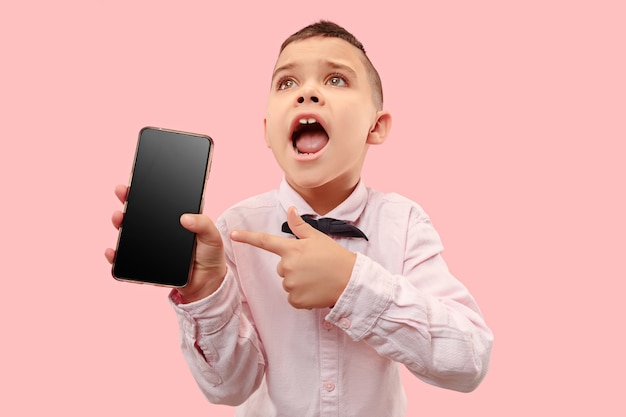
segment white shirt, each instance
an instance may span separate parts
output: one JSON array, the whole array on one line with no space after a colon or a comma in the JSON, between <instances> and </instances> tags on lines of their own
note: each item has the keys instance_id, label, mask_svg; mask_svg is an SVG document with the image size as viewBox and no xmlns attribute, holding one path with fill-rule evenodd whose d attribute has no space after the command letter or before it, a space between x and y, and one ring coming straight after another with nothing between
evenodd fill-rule
<instances>
[{"instance_id":1,"label":"white shirt","mask_svg":"<svg viewBox=\"0 0 626 417\"><path fill-rule=\"evenodd\" d=\"M402 364L419 379L434 385L461 391L472 391L487 372L493 338L469 292L449 271L441 256L442 244L428 217L416 203L396 194L384 194L368 188L361 182L345 201L325 216L351 222L365 232L369 240L335 237L336 241L358 255L348 285L332 309L297 310L288 304L281 278L276 274L277 255L252 246L231 241L228 235L232 229L259 231L289 238L296 237L281 232L287 208L295 204L299 214L318 215L284 180L278 189L243 201L227 210L216 223L223 237L228 266L228 272L220 289L206 299L183 305L176 290L169 296L179 318L182 350L192 373L202 391L212 403L239 405L237 417L309 417L317 416L366 417L403 416L407 405L397 364Z\"/></svg>"}]
</instances>

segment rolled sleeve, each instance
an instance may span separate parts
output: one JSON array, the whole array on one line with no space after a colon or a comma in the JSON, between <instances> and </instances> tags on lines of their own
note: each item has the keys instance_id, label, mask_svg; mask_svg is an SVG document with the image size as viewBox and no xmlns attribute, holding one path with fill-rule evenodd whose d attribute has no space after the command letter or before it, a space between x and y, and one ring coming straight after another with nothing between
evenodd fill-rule
<instances>
[{"instance_id":1,"label":"rolled sleeve","mask_svg":"<svg viewBox=\"0 0 626 417\"><path fill-rule=\"evenodd\" d=\"M356 261L348 284L335 305L325 319L344 330L352 340L360 340L365 337L388 307L393 298L394 287L393 277L378 264L358 252Z\"/></svg>"},{"instance_id":2,"label":"rolled sleeve","mask_svg":"<svg viewBox=\"0 0 626 417\"><path fill-rule=\"evenodd\" d=\"M231 274L227 274L221 285L216 292L205 298L191 303L183 304L179 293L175 289L170 293L169 300L177 315L180 332L180 343L183 354L197 380L205 381L214 387L224 382L215 368L215 362L219 359L217 350L209 337L203 337L216 333L227 325L238 309L239 297L234 280Z\"/></svg>"},{"instance_id":3,"label":"rolled sleeve","mask_svg":"<svg viewBox=\"0 0 626 417\"><path fill-rule=\"evenodd\" d=\"M170 301L179 318L181 326L185 331L196 331L196 326L202 334L212 334L218 331L227 323L238 308L240 304L239 296L234 278L229 271L218 289L214 293L203 299L189 303L183 304L179 293L174 289L170 294Z\"/></svg>"}]
</instances>

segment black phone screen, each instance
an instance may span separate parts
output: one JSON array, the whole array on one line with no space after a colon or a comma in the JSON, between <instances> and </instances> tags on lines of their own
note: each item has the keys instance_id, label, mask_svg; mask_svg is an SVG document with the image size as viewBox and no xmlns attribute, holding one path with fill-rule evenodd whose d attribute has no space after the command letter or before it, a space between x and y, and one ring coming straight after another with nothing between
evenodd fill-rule
<instances>
[{"instance_id":1,"label":"black phone screen","mask_svg":"<svg viewBox=\"0 0 626 417\"><path fill-rule=\"evenodd\" d=\"M186 285L191 271L195 247L195 234L185 229L180 223L180 216L184 213L199 213L202 209L204 189L210 166L213 144L212 139L207 136L155 128L145 128L140 131L123 220L120 230L112 272L114 277L119 280L150 283L171 287L182 287Z\"/></svg>"}]
</instances>

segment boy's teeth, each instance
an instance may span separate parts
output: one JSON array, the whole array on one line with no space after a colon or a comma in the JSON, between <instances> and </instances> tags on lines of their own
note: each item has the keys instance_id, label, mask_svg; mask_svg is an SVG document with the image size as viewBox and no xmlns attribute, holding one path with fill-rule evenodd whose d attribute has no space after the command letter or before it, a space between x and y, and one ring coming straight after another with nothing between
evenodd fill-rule
<instances>
[{"instance_id":1,"label":"boy's teeth","mask_svg":"<svg viewBox=\"0 0 626 417\"><path fill-rule=\"evenodd\" d=\"M299 121L300 124L312 124L318 122L313 118L301 118Z\"/></svg>"}]
</instances>

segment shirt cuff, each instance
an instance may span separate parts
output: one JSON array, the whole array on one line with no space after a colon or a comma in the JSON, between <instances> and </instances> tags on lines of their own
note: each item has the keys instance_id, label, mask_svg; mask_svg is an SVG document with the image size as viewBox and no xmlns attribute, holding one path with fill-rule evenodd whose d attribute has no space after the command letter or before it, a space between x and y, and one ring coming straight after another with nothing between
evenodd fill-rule
<instances>
[{"instance_id":1,"label":"shirt cuff","mask_svg":"<svg viewBox=\"0 0 626 417\"><path fill-rule=\"evenodd\" d=\"M237 309L240 303L239 295L234 277L229 270L219 288L212 294L200 300L185 304L183 304L180 295L177 290L172 290L169 296L169 300L179 318L182 329L185 333L198 334L211 334L216 332L222 328L231 318Z\"/></svg>"},{"instance_id":2,"label":"shirt cuff","mask_svg":"<svg viewBox=\"0 0 626 417\"><path fill-rule=\"evenodd\" d=\"M365 337L374 326L379 318L387 308L393 298L394 284L393 276L380 265L364 255L357 253L357 258L348 284L334 306L326 317L327 321L334 324L346 332L352 340L357 341Z\"/></svg>"}]
</instances>

